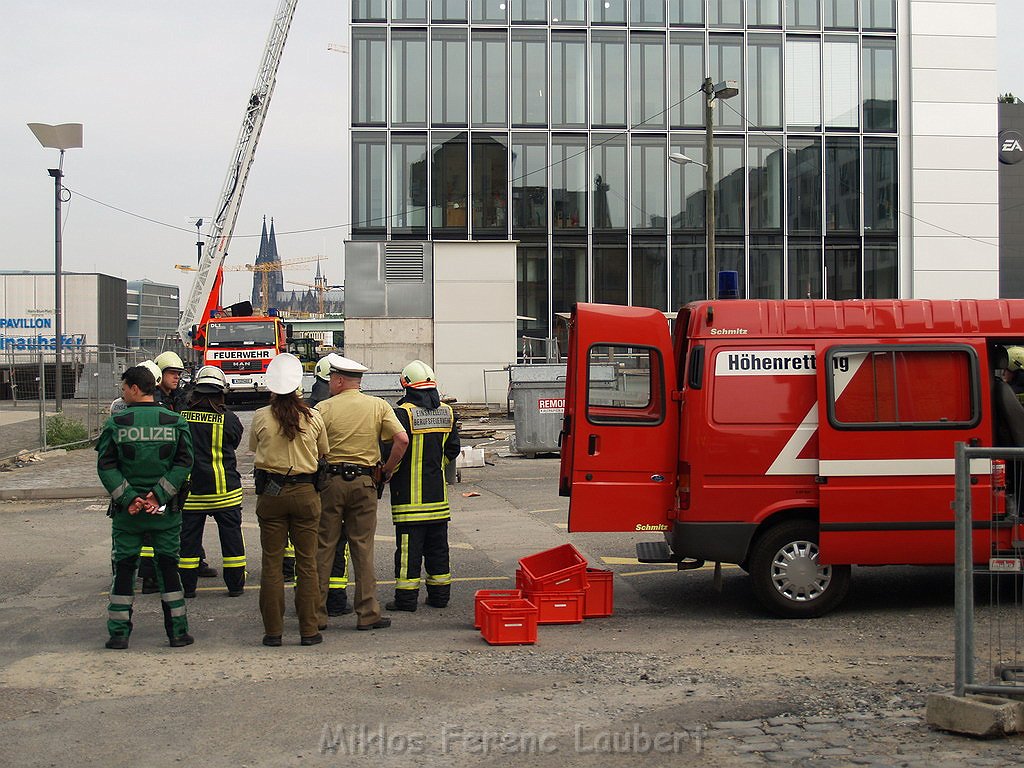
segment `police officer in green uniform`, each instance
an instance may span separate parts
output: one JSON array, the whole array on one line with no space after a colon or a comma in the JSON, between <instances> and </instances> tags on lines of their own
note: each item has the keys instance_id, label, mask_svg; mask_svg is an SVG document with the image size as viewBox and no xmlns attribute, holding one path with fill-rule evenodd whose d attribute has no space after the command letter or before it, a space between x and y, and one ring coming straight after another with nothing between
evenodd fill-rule
<instances>
[{"instance_id":1,"label":"police officer in green uniform","mask_svg":"<svg viewBox=\"0 0 1024 768\"><path fill-rule=\"evenodd\" d=\"M178 494L191 469L193 457L189 427L181 416L156 404L152 398L156 383L153 374L143 366L134 366L122 374L122 396L129 407L106 420L97 443L99 479L111 495L113 581L110 592L107 626L110 635L106 648L126 650L133 625L134 581L144 534L149 534L155 551L156 575L161 595L165 629L172 647L183 647L193 643L194 639L189 633L183 592L178 574L178 560L181 517Z\"/></svg>"},{"instance_id":2,"label":"police officer in green uniform","mask_svg":"<svg viewBox=\"0 0 1024 768\"><path fill-rule=\"evenodd\" d=\"M440 402L433 370L421 360L413 360L402 370L402 383L407 391L394 410L410 439L409 448L390 480L392 518L396 528L395 574L396 582L395 598L385 606L388 611L415 611L418 603L421 561L424 566L428 605L439 608L446 607L449 601L451 580L447 529L450 513L444 469L460 453L460 442L452 407Z\"/></svg>"}]
</instances>

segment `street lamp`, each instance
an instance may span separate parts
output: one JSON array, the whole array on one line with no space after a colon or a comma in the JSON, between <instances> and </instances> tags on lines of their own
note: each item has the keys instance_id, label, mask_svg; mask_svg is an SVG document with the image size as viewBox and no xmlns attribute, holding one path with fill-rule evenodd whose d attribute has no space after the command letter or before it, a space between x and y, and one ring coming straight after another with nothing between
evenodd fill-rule
<instances>
[{"instance_id":1,"label":"street lamp","mask_svg":"<svg viewBox=\"0 0 1024 768\"><path fill-rule=\"evenodd\" d=\"M55 305L54 313L55 339L55 408L57 412L62 412L62 362L63 340L62 305L62 219L61 215L63 190L62 181L63 175L62 170L65 150L83 147L83 126L79 123L71 123L56 125L31 123L27 125L41 145L45 148L58 149L60 153L58 167L48 169L48 175L54 179L55 191Z\"/></svg>"},{"instance_id":2,"label":"street lamp","mask_svg":"<svg viewBox=\"0 0 1024 768\"><path fill-rule=\"evenodd\" d=\"M705 217L706 241L707 299L717 299L717 284L715 246L715 210L713 114L713 107L716 99L729 99L739 94L738 82L730 79L714 85L710 77L706 77L702 85L702 90L705 96L705 123L706 127L705 148L706 163L700 163L681 153L671 153L668 158L673 162L680 164L694 163L705 168L705 191L706 213Z\"/></svg>"},{"instance_id":3,"label":"street lamp","mask_svg":"<svg viewBox=\"0 0 1024 768\"><path fill-rule=\"evenodd\" d=\"M201 228L204 222L203 218L199 218L195 221L195 225L197 232L197 240L196 244L197 248L197 266L201 265L204 244L206 243L202 241Z\"/></svg>"}]
</instances>

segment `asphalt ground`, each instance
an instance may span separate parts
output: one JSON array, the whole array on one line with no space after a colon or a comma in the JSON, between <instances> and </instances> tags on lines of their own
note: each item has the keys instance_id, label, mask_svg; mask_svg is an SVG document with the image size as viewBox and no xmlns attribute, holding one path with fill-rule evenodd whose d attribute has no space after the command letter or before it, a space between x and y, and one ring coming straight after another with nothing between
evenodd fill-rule
<instances>
[{"instance_id":1,"label":"asphalt ground","mask_svg":"<svg viewBox=\"0 0 1024 768\"><path fill-rule=\"evenodd\" d=\"M827 617L805 622L769 619L754 600L742 570L726 567L717 586L711 569L685 572L635 562L633 546L643 535L567 533L567 500L557 496L557 459L509 457L500 439L487 445L489 465L462 470L462 482L451 487L453 600L447 609L394 614L391 629L356 633L354 616L332 619L322 646L300 647L294 610L288 607L283 648L264 648L257 601L260 554L253 497L247 493L243 509L249 576L245 595L230 599L220 579L203 579L187 610L196 645L175 650L167 647L157 595L138 596L130 650L105 651L105 594L109 587L109 527L102 498L45 498L96 487L92 451L71 451L0 474L0 494L32 491L33 499L0 501L0 737L6 765L161 766L188 763L216 766L332 765L387 760L389 765L680 765L897 765L906 766L1019 765L1024 738L979 742L932 729L924 723L925 696L952 687L952 570L937 568L858 568L847 603ZM475 590L513 588L518 558L569 541L594 565L614 570L614 615L577 624L540 626L536 645L490 646L472 626ZM382 602L390 595L394 536L385 495L379 511L376 568ZM216 532L207 528L206 545L211 564L220 566Z\"/></svg>"}]
</instances>

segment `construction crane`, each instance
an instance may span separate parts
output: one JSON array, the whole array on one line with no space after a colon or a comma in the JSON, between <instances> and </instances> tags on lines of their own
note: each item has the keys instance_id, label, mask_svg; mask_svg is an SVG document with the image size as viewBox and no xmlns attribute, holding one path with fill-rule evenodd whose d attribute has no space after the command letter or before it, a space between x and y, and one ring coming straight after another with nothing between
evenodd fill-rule
<instances>
[{"instance_id":1,"label":"construction crane","mask_svg":"<svg viewBox=\"0 0 1024 768\"><path fill-rule=\"evenodd\" d=\"M276 80L276 75L298 0L281 0L273 20L255 82L246 106L241 127L218 205L207 234L205 250L198 266L196 276L184 306L177 330L179 337L187 347L193 346L191 331L198 322L207 319L201 317L217 281L217 274L228 252L248 176L254 157L259 137L267 115Z\"/></svg>"},{"instance_id":2,"label":"construction crane","mask_svg":"<svg viewBox=\"0 0 1024 768\"><path fill-rule=\"evenodd\" d=\"M325 312L325 294L332 289L342 288L344 286L338 285L328 285L326 277L318 275L312 283L301 281L288 280L287 282L291 284L304 286L313 289L316 293L317 297L318 315L323 316Z\"/></svg>"},{"instance_id":3,"label":"construction crane","mask_svg":"<svg viewBox=\"0 0 1024 768\"><path fill-rule=\"evenodd\" d=\"M230 265L222 267L223 271L248 271L261 274L261 305L259 309L261 314L265 314L268 308L269 280L269 273L283 271L284 267L320 261L321 256L301 257L293 259L268 262L257 264ZM201 267L193 267L189 265L176 264L174 268L187 272L201 271Z\"/></svg>"}]
</instances>

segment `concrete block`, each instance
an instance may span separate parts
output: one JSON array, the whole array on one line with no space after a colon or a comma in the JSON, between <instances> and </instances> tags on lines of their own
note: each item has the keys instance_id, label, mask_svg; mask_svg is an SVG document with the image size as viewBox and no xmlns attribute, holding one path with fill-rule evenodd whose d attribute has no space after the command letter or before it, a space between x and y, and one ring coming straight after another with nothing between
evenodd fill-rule
<instances>
[{"instance_id":1,"label":"concrete block","mask_svg":"<svg viewBox=\"0 0 1024 768\"><path fill-rule=\"evenodd\" d=\"M963 697L957 697L951 694L930 694L927 701L926 722L931 726L948 731L983 738L994 738L1024 731L1024 702L994 696L970 695Z\"/></svg>"}]
</instances>

